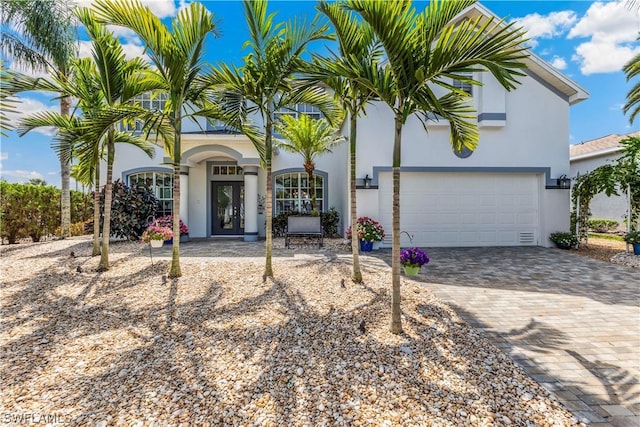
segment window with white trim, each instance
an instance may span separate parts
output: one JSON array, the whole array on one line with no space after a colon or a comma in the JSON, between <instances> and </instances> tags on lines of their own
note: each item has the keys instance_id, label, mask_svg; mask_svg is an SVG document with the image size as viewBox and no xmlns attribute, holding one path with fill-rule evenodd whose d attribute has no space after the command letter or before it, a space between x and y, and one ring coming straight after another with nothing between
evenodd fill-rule
<instances>
[{"instance_id":1,"label":"window with white trim","mask_svg":"<svg viewBox=\"0 0 640 427\"><path fill-rule=\"evenodd\" d=\"M159 205L157 215L160 216L171 215L173 206L173 174L170 172L157 172L149 171L130 174L128 177L128 186L143 186L153 193L155 197L159 200Z\"/></svg>"},{"instance_id":2,"label":"window with white trim","mask_svg":"<svg viewBox=\"0 0 640 427\"><path fill-rule=\"evenodd\" d=\"M281 116L288 115L299 118L301 114L305 114L314 119L322 119L323 115L319 108L306 104L297 104L291 108L281 108L274 112L274 117L277 121Z\"/></svg>"},{"instance_id":3,"label":"window with white trim","mask_svg":"<svg viewBox=\"0 0 640 427\"><path fill-rule=\"evenodd\" d=\"M460 89L465 92L470 96L473 96L473 87L471 83L461 81L461 80L454 79L452 83L453 87ZM466 76L464 77L472 78L472 74L470 73L462 73L461 75Z\"/></svg>"},{"instance_id":4,"label":"window with white trim","mask_svg":"<svg viewBox=\"0 0 640 427\"><path fill-rule=\"evenodd\" d=\"M164 93L154 94L147 93L134 97L132 101L148 111L164 111L168 98L168 94ZM138 132L142 131L143 122L137 119L124 122L121 127L121 131Z\"/></svg>"},{"instance_id":5,"label":"window with white trim","mask_svg":"<svg viewBox=\"0 0 640 427\"><path fill-rule=\"evenodd\" d=\"M307 172L282 173L275 177L275 215L285 212L289 212L312 213L311 198ZM324 211L324 179L322 175L314 174L316 198L316 205L319 212Z\"/></svg>"}]
</instances>

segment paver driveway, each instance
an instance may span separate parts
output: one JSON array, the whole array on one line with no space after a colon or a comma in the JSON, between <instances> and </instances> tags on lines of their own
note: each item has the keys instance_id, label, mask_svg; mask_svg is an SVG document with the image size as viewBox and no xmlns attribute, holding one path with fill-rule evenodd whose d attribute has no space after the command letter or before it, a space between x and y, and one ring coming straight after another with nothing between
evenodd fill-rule
<instances>
[{"instance_id":1,"label":"paver driveway","mask_svg":"<svg viewBox=\"0 0 640 427\"><path fill-rule=\"evenodd\" d=\"M467 321L483 331L534 378L555 394L572 411L581 418L600 426L640 426L640 270L585 258L570 251L537 248L438 248L429 251L432 261L419 278L442 299L452 304Z\"/></svg>"},{"instance_id":2,"label":"paver driveway","mask_svg":"<svg viewBox=\"0 0 640 427\"><path fill-rule=\"evenodd\" d=\"M552 392L582 420L596 426L640 426L640 270L589 259L568 251L535 247L519 248L438 248L429 250L431 262L417 278L442 299L452 304L467 321L481 330L534 378ZM264 243L203 240L182 245L182 256L215 258L264 257ZM350 262L349 252L344 248L315 249L310 247L286 249L276 239L274 257L291 257L301 253L311 257L337 257L346 262ZM392 251L386 249L362 258L362 262L387 268ZM169 255L169 248L164 248L157 255Z\"/></svg>"}]
</instances>

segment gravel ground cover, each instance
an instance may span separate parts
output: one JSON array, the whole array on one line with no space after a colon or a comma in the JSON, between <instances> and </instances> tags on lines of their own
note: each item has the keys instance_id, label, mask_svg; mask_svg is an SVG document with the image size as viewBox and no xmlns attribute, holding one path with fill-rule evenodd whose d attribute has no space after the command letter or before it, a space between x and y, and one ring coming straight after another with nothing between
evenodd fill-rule
<instances>
[{"instance_id":1,"label":"gravel ground cover","mask_svg":"<svg viewBox=\"0 0 640 427\"><path fill-rule=\"evenodd\" d=\"M576 252L583 256L613 263L625 265L636 268L640 268L640 256L636 256L631 253L626 253L626 242L594 237L590 237L587 244L582 243Z\"/></svg>"},{"instance_id":2,"label":"gravel ground cover","mask_svg":"<svg viewBox=\"0 0 640 427\"><path fill-rule=\"evenodd\" d=\"M11 424L9 415L55 416L71 425L285 425L504 426L577 426L575 418L501 352L428 291L428 287L403 277L403 335L389 334L390 268L382 263L364 265L365 285L355 285L349 281L349 264L333 255L274 259L275 280L262 281L263 260L244 259L234 262L183 258L183 278L167 280L168 261L151 263L142 245L124 242L113 243L111 271L96 274L97 258L91 258L89 238L73 238L68 240L0 247L0 311L2 318L0 333L0 423Z\"/></svg>"}]
</instances>

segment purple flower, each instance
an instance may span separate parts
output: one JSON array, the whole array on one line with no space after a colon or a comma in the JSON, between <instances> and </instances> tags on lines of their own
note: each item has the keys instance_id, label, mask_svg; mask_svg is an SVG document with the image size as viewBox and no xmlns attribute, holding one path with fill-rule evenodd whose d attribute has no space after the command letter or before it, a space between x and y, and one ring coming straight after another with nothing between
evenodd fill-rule
<instances>
[{"instance_id":1,"label":"purple flower","mask_svg":"<svg viewBox=\"0 0 640 427\"><path fill-rule=\"evenodd\" d=\"M400 261L402 265L415 266L421 267L425 264L428 264L430 261L427 252L415 247L402 250L400 254Z\"/></svg>"}]
</instances>

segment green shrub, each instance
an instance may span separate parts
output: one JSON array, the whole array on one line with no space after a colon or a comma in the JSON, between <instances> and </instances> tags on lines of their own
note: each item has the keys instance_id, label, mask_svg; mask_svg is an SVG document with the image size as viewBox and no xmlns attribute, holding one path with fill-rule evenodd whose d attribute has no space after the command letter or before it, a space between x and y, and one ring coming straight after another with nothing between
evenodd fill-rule
<instances>
[{"instance_id":1,"label":"green shrub","mask_svg":"<svg viewBox=\"0 0 640 427\"><path fill-rule=\"evenodd\" d=\"M60 190L53 186L49 186L38 180L34 180L28 184L0 182L0 236L7 239L11 245L19 239L30 237L35 242L40 241L42 237L54 234L60 235ZM84 222L90 217L91 195L71 190L71 210L72 223Z\"/></svg>"},{"instance_id":2,"label":"green shrub","mask_svg":"<svg viewBox=\"0 0 640 427\"><path fill-rule=\"evenodd\" d=\"M332 237L338 234L338 226L340 219L340 215L335 208L331 207L329 211L320 213L321 223L325 236ZM290 216L312 216L308 213L302 213L295 211L283 212L273 217L272 222L272 231L274 237L284 237L287 228L288 218Z\"/></svg>"},{"instance_id":3,"label":"green shrub","mask_svg":"<svg viewBox=\"0 0 640 427\"><path fill-rule=\"evenodd\" d=\"M588 225L590 230L600 233L604 233L612 231L618 227L619 223L614 220L595 218L588 220Z\"/></svg>"},{"instance_id":4,"label":"green shrub","mask_svg":"<svg viewBox=\"0 0 640 427\"><path fill-rule=\"evenodd\" d=\"M159 202L151 192L146 188L142 186L129 187L119 180L113 183L113 193L111 213L110 230L111 236L125 238L129 240L138 240L149 224L156 217L156 213L159 206ZM100 229L102 230L104 218L104 187L100 199ZM89 229L93 228L93 220L89 224ZM91 219L93 216L93 206L91 209Z\"/></svg>"}]
</instances>

